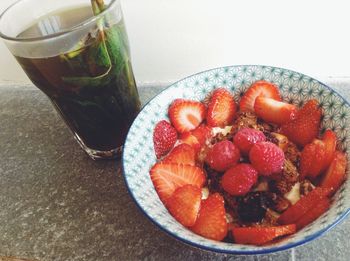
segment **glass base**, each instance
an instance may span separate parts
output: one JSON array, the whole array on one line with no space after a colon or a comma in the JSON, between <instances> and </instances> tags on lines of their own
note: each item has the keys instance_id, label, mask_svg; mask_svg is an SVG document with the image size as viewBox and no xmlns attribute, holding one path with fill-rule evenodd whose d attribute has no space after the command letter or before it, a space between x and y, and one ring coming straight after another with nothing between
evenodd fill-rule
<instances>
[{"instance_id":1,"label":"glass base","mask_svg":"<svg viewBox=\"0 0 350 261\"><path fill-rule=\"evenodd\" d=\"M101 160L105 159L106 160L113 159L117 159L121 158L122 150L123 146L118 147L115 149L110 150L106 151L101 151L92 149L87 147L81 140L77 135L74 135L76 140L77 140L82 149L88 154L91 159L96 160Z\"/></svg>"}]
</instances>

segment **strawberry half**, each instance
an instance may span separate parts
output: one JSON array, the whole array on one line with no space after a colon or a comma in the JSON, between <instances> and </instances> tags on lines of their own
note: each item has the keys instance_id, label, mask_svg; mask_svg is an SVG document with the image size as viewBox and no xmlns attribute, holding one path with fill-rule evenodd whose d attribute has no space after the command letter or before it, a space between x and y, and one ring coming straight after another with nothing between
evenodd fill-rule
<instances>
[{"instance_id":1,"label":"strawberry half","mask_svg":"<svg viewBox=\"0 0 350 261\"><path fill-rule=\"evenodd\" d=\"M192 131L183 133L180 137L180 141L181 143L185 143L191 146L195 149L196 153L199 152L202 147L211 136L211 128L210 128L204 124L201 124L201 125Z\"/></svg>"},{"instance_id":2,"label":"strawberry half","mask_svg":"<svg viewBox=\"0 0 350 261\"><path fill-rule=\"evenodd\" d=\"M236 112L236 105L233 96L229 91L224 88L217 88L212 94L208 105L207 118L207 122L209 126L216 127L224 127L232 123L234 117Z\"/></svg>"},{"instance_id":3,"label":"strawberry half","mask_svg":"<svg viewBox=\"0 0 350 261\"><path fill-rule=\"evenodd\" d=\"M257 116L267 122L276 124L280 125L294 119L296 115L297 109L295 105L275 100L274 99L261 96L256 98L254 106L254 110Z\"/></svg>"},{"instance_id":4,"label":"strawberry half","mask_svg":"<svg viewBox=\"0 0 350 261\"><path fill-rule=\"evenodd\" d=\"M284 212L282 214L278 219L277 222L280 224L292 224L302 217L310 210L321 200L325 198L326 198L330 191L330 189L317 187L305 196L298 200L295 204L291 206Z\"/></svg>"},{"instance_id":5,"label":"strawberry half","mask_svg":"<svg viewBox=\"0 0 350 261\"><path fill-rule=\"evenodd\" d=\"M189 184L178 188L175 191L169 198L167 202L167 207L172 216L181 224L187 227L193 226L196 222L201 203L201 189L195 186Z\"/></svg>"},{"instance_id":6,"label":"strawberry half","mask_svg":"<svg viewBox=\"0 0 350 261\"><path fill-rule=\"evenodd\" d=\"M298 229L300 229L304 227L312 222L322 215L325 212L329 209L330 205L330 201L328 198L324 198L317 202L315 206L312 208L296 221L297 230Z\"/></svg>"},{"instance_id":7,"label":"strawberry half","mask_svg":"<svg viewBox=\"0 0 350 261\"><path fill-rule=\"evenodd\" d=\"M232 229L232 233L235 241L235 243L242 244L262 245L269 242L278 237L292 234L296 232L296 227L295 223L290 225L279 226L269 227L236 227Z\"/></svg>"},{"instance_id":8,"label":"strawberry half","mask_svg":"<svg viewBox=\"0 0 350 261\"><path fill-rule=\"evenodd\" d=\"M206 178L204 173L201 168L194 166L184 164L164 163L160 162L155 164L150 171L150 177L161 200L165 204L170 196L172 195L177 188L183 186L187 184L191 184L199 188L203 186Z\"/></svg>"},{"instance_id":9,"label":"strawberry half","mask_svg":"<svg viewBox=\"0 0 350 261\"><path fill-rule=\"evenodd\" d=\"M293 142L300 146L304 146L310 142L317 137L319 131L320 125L320 121L322 113L321 109L319 108L317 100L312 99L308 101L299 111L295 119L290 121L286 123L281 126L281 133L285 135Z\"/></svg>"},{"instance_id":10,"label":"strawberry half","mask_svg":"<svg viewBox=\"0 0 350 261\"><path fill-rule=\"evenodd\" d=\"M330 130L326 130L326 131L322 139L323 140L315 139L311 143L307 144L302 151L300 161L300 170L301 178L309 177L314 178L324 172L329 166L334 156L335 151L336 147L336 136L334 132Z\"/></svg>"},{"instance_id":11,"label":"strawberry half","mask_svg":"<svg viewBox=\"0 0 350 261\"><path fill-rule=\"evenodd\" d=\"M200 125L200 124L204 119L206 115L206 109L205 105L200 102L189 100L180 99L176 99L170 106L168 112L171 122L177 131L181 133L193 130Z\"/></svg>"},{"instance_id":12,"label":"strawberry half","mask_svg":"<svg viewBox=\"0 0 350 261\"><path fill-rule=\"evenodd\" d=\"M347 160L346 155L338 151L336 151L333 159L320 185L322 188L326 188L331 189L332 193L333 193L338 190L338 189L341 185L345 179L346 172Z\"/></svg>"},{"instance_id":13,"label":"strawberry half","mask_svg":"<svg viewBox=\"0 0 350 261\"><path fill-rule=\"evenodd\" d=\"M300 171L301 177L302 179L306 177L316 178L321 172L325 163L326 153L326 147L323 141L322 141L318 139L314 139L312 143L307 144L304 148L301 153L300 162Z\"/></svg>"},{"instance_id":14,"label":"strawberry half","mask_svg":"<svg viewBox=\"0 0 350 261\"><path fill-rule=\"evenodd\" d=\"M164 158L163 163L176 163L180 164L180 163L194 166L195 164L196 154L195 149L191 146L185 143L181 144L177 146Z\"/></svg>"},{"instance_id":15,"label":"strawberry half","mask_svg":"<svg viewBox=\"0 0 350 261\"><path fill-rule=\"evenodd\" d=\"M153 140L155 153L157 158L159 158L167 154L173 147L177 139L177 133L174 127L168 122L164 120L162 120L156 124L153 134Z\"/></svg>"},{"instance_id":16,"label":"strawberry half","mask_svg":"<svg viewBox=\"0 0 350 261\"><path fill-rule=\"evenodd\" d=\"M325 171L330 165L334 157L334 152L335 154L337 141L336 135L333 131L329 130L326 130L323 136L322 141L324 142L325 146L325 156L324 163L322 169L322 171Z\"/></svg>"},{"instance_id":17,"label":"strawberry half","mask_svg":"<svg viewBox=\"0 0 350 261\"><path fill-rule=\"evenodd\" d=\"M200 235L207 238L220 241L224 239L227 234L228 228L226 217L226 213L224 205L224 199L219 193L215 193L210 195L207 199L202 201L197 220L195 224L191 228L191 230Z\"/></svg>"},{"instance_id":18,"label":"strawberry half","mask_svg":"<svg viewBox=\"0 0 350 261\"><path fill-rule=\"evenodd\" d=\"M258 96L261 96L271 98L275 100L280 101L282 100L278 88L275 84L262 80L254 83L249 87L241 99L240 102L239 106L241 111L254 112L254 108L255 100Z\"/></svg>"}]
</instances>

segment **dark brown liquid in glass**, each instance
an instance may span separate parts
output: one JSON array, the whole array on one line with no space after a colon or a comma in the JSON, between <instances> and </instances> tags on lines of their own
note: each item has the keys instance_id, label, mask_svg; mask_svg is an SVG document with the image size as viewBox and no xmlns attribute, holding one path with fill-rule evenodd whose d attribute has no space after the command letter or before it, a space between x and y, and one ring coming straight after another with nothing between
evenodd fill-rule
<instances>
[{"instance_id":1,"label":"dark brown liquid in glass","mask_svg":"<svg viewBox=\"0 0 350 261\"><path fill-rule=\"evenodd\" d=\"M71 129L86 146L91 149L103 151L115 149L123 145L128 129L139 111L140 107L139 98L129 58L128 42L122 22L115 25L107 25L102 32L96 28L91 32L70 51L50 57L40 58L34 58L16 57L19 62L33 83L47 95ZM32 26L21 33L17 37L26 37L42 35L47 33L47 27L42 25L45 19L57 20L54 24L60 24L61 30L86 19L93 15L89 7L82 7L72 10L67 10L48 15L41 19Z\"/></svg>"}]
</instances>

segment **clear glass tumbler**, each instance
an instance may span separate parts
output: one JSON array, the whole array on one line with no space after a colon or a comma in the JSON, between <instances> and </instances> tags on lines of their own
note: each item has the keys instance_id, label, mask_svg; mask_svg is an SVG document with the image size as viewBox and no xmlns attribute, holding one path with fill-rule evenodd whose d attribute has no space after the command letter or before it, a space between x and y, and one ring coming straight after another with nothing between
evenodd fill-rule
<instances>
[{"instance_id":1,"label":"clear glass tumbler","mask_svg":"<svg viewBox=\"0 0 350 261\"><path fill-rule=\"evenodd\" d=\"M0 17L0 36L33 83L46 94L71 130L81 146L92 159L119 157L128 130L130 126L140 109L140 102L131 65L128 40L123 21L123 16L119 0L105 0L103 10L97 15L93 14L90 0L71 0L67 1L59 0L42 1L34 0L20 0L8 8Z\"/></svg>"}]
</instances>

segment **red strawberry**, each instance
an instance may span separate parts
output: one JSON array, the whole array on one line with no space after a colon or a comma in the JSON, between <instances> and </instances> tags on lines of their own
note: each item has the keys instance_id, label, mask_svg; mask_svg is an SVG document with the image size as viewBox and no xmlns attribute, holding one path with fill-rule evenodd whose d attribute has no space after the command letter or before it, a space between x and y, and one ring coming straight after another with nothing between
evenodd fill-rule
<instances>
[{"instance_id":1,"label":"red strawberry","mask_svg":"<svg viewBox=\"0 0 350 261\"><path fill-rule=\"evenodd\" d=\"M186 164L194 166L195 164L195 160L196 156L195 149L191 146L185 143L181 144L177 146L164 158L163 163L179 163Z\"/></svg>"},{"instance_id":2,"label":"red strawberry","mask_svg":"<svg viewBox=\"0 0 350 261\"><path fill-rule=\"evenodd\" d=\"M204 124L201 124L201 125L192 131L192 135L194 135L197 139L199 143L202 147L206 142L207 140L211 138L211 128Z\"/></svg>"},{"instance_id":3,"label":"red strawberry","mask_svg":"<svg viewBox=\"0 0 350 261\"><path fill-rule=\"evenodd\" d=\"M208 139L210 139L211 135L211 129L207 126L203 124L198 127L192 131L186 132L181 134L180 139L180 143L185 143L191 146L195 149L195 150L197 154L200 150L205 144Z\"/></svg>"},{"instance_id":4,"label":"red strawberry","mask_svg":"<svg viewBox=\"0 0 350 261\"><path fill-rule=\"evenodd\" d=\"M236 105L233 96L229 91L224 88L217 88L213 93L211 97L208 105L207 118L207 122L209 126L216 127L223 127L228 125L231 123L236 112Z\"/></svg>"},{"instance_id":5,"label":"red strawberry","mask_svg":"<svg viewBox=\"0 0 350 261\"><path fill-rule=\"evenodd\" d=\"M281 98L278 87L272 83L262 80L254 83L249 87L243 96L240 101L240 110L243 111L247 111L254 112L254 107L255 99L259 96L261 96L271 98L278 101L281 101Z\"/></svg>"},{"instance_id":6,"label":"red strawberry","mask_svg":"<svg viewBox=\"0 0 350 261\"><path fill-rule=\"evenodd\" d=\"M201 168L194 166L182 164L166 163L159 162L155 164L150 171L150 175L153 183L158 194L163 203L166 204L167 200L173 193L177 188L187 184L191 184L200 188L202 187L205 181L205 175Z\"/></svg>"},{"instance_id":7,"label":"red strawberry","mask_svg":"<svg viewBox=\"0 0 350 261\"><path fill-rule=\"evenodd\" d=\"M224 199L219 193L215 193L210 195L207 199L202 201L196 223L191 228L191 230L200 235L207 238L220 241L226 237L227 233L228 227L226 219L226 214L224 204Z\"/></svg>"},{"instance_id":8,"label":"red strawberry","mask_svg":"<svg viewBox=\"0 0 350 261\"><path fill-rule=\"evenodd\" d=\"M223 189L231 195L236 196L240 196L244 195L250 191L250 190L257 181L258 177L258 172L254 169L252 165L244 163L242 163L233 167L226 171L222 177L221 182Z\"/></svg>"},{"instance_id":9,"label":"red strawberry","mask_svg":"<svg viewBox=\"0 0 350 261\"><path fill-rule=\"evenodd\" d=\"M236 145L243 154L247 155L253 145L259 142L265 141L266 139L265 135L261 131L249 128L243 128L238 131L235 135L233 140L235 145Z\"/></svg>"},{"instance_id":10,"label":"red strawberry","mask_svg":"<svg viewBox=\"0 0 350 261\"><path fill-rule=\"evenodd\" d=\"M179 222L183 225L187 227L193 226L195 224L200 207L201 201L201 189L195 186L187 184L181 187L177 188L174 192L169 198L167 202L167 207L172 216Z\"/></svg>"},{"instance_id":11,"label":"red strawberry","mask_svg":"<svg viewBox=\"0 0 350 261\"><path fill-rule=\"evenodd\" d=\"M225 140L217 143L209 150L206 156L205 160L208 165L213 169L220 172L225 171L231 167L235 165L236 165L240 158L240 153L237 147L231 142L227 140Z\"/></svg>"},{"instance_id":12,"label":"red strawberry","mask_svg":"<svg viewBox=\"0 0 350 261\"><path fill-rule=\"evenodd\" d=\"M298 200L295 204L291 206L284 212L282 214L278 219L278 223L283 224L292 224L296 222L301 218L310 210L315 207L316 204L321 200L325 198L326 198L330 191L330 189L326 189L318 187L317 187L305 196Z\"/></svg>"},{"instance_id":13,"label":"red strawberry","mask_svg":"<svg viewBox=\"0 0 350 261\"><path fill-rule=\"evenodd\" d=\"M232 229L232 233L235 241L235 243L242 244L262 245L269 242L278 237L292 234L296 232L296 227L295 223L290 225L279 226L269 227L236 227Z\"/></svg>"},{"instance_id":14,"label":"red strawberry","mask_svg":"<svg viewBox=\"0 0 350 261\"><path fill-rule=\"evenodd\" d=\"M336 150L337 139L335 134L334 132L330 130L326 130L323 136L322 141L324 142L325 146L325 157L323 166L322 171L325 171L330 165L334 157L334 154Z\"/></svg>"},{"instance_id":15,"label":"red strawberry","mask_svg":"<svg viewBox=\"0 0 350 261\"><path fill-rule=\"evenodd\" d=\"M307 212L301 217L296 221L296 223L297 229L301 229L315 220L325 212L329 209L330 205L330 200L327 198L323 198L318 202Z\"/></svg>"},{"instance_id":16,"label":"red strawberry","mask_svg":"<svg viewBox=\"0 0 350 261\"><path fill-rule=\"evenodd\" d=\"M163 120L159 122L158 122L155 127L154 129L153 136L154 149L156 154L156 157L159 158L167 154L173 147L177 139L177 133L174 127L170 125L170 123L164 120Z\"/></svg>"},{"instance_id":17,"label":"red strawberry","mask_svg":"<svg viewBox=\"0 0 350 261\"><path fill-rule=\"evenodd\" d=\"M200 102L189 100L177 99L170 105L168 113L169 113L170 120L173 125L177 131L181 133L192 130L199 126L204 119L206 115L206 109L205 105Z\"/></svg>"},{"instance_id":18,"label":"red strawberry","mask_svg":"<svg viewBox=\"0 0 350 261\"><path fill-rule=\"evenodd\" d=\"M301 178L309 177L314 178L318 176L321 172L325 162L326 152L325 147L326 147L323 141L316 139L314 139L312 143L306 145L302 151L300 159L300 170Z\"/></svg>"},{"instance_id":19,"label":"red strawberry","mask_svg":"<svg viewBox=\"0 0 350 261\"><path fill-rule=\"evenodd\" d=\"M250 161L254 168L258 171L260 175L267 176L281 173L285 158L284 153L278 146L273 143L269 142L261 142L254 145L251 149L249 153L249 157Z\"/></svg>"},{"instance_id":20,"label":"red strawberry","mask_svg":"<svg viewBox=\"0 0 350 261\"><path fill-rule=\"evenodd\" d=\"M341 185L345 179L346 172L347 160L346 155L338 151L336 151L334 155L334 157L325 175L321 182L320 187L325 188L331 189L332 193L333 193L338 190L338 189Z\"/></svg>"},{"instance_id":21,"label":"red strawberry","mask_svg":"<svg viewBox=\"0 0 350 261\"><path fill-rule=\"evenodd\" d=\"M314 99L308 101L299 111L295 119L290 121L286 123L281 126L281 133L285 135L293 142L300 146L304 146L310 142L317 137L319 130L320 126L320 122L322 111L318 106L318 102Z\"/></svg>"},{"instance_id":22,"label":"red strawberry","mask_svg":"<svg viewBox=\"0 0 350 261\"><path fill-rule=\"evenodd\" d=\"M274 100L274 99L261 96L256 98L254 106L254 110L257 116L267 122L276 124L280 125L294 119L296 117L297 107L294 105L280 101Z\"/></svg>"},{"instance_id":23,"label":"red strawberry","mask_svg":"<svg viewBox=\"0 0 350 261\"><path fill-rule=\"evenodd\" d=\"M201 147L201 145L198 140L197 137L192 134L192 132L185 132L180 135L180 140L179 138L180 143L185 144L187 144L194 148L195 152L198 153Z\"/></svg>"}]
</instances>

